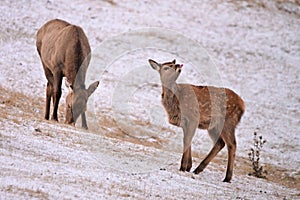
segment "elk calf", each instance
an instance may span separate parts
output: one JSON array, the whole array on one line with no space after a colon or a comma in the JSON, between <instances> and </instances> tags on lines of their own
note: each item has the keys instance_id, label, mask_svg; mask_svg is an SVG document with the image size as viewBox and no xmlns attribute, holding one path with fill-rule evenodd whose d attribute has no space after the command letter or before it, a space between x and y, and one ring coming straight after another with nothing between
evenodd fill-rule
<instances>
[{"instance_id":1,"label":"elk calf","mask_svg":"<svg viewBox=\"0 0 300 200\"><path fill-rule=\"evenodd\" d=\"M235 93L231 90L226 88L220 88L209 86L197 86L189 84L177 84L176 81L182 70L182 65L176 64L175 60L161 64L149 59L150 66L159 72L162 85L162 103L168 115L169 123L178 127L182 127L184 136L183 137L183 152L180 170L183 171L189 171L192 167L191 144L194 135L197 128L206 129L214 142L214 146L206 157L194 171L195 174L201 173L209 163L226 144L228 151L228 161L226 175L224 182L230 182L233 172L233 167L235 158L236 148L235 129L241 118L244 112L245 108L243 100Z\"/></svg>"},{"instance_id":2,"label":"elk calf","mask_svg":"<svg viewBox=\"0 0 300 200\"><path fill-rule=\"evenodd\" d=\"M59 101L61 96L61 86L63 77L65 76L71 90L67 97L66 123L71 124L75 124L76 119L81 115L82 119L82 127L87 129L87 125L85 113L88 99L98 86L99 82L97 81L92 84L86 90L85 85L85 79L86 73L91 57L91 52L88 40L82 29L78 26L70 24L62 20L57 19L49 21L38 30L36 38L36 45L44 70L45 75L48 81L46 91L46 104L45 119L49 119L50 106L51 98L53 98L53 109L52 120L58 121L57 113Z\"/></svg>"}]
</instances>

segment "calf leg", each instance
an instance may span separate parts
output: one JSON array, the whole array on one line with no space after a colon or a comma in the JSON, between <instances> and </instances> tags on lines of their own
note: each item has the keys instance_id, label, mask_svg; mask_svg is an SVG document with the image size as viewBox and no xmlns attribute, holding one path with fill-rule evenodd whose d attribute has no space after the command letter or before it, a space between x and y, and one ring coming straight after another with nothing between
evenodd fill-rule
<instances>
[{"instance_id":1,"label":"calf leg","mask_svg":"<svg viewBox=\"0 0 300 200\"><path fill-rule=\"evenodd\" d=\"M217 137L216 139L217 134L218 136L219 134L217 129L210 129L212 130L208 130L208 131L210 135L214 140L215 143L213 147L209 153L205 158L194 171L195 174L198 174L204 170L205 168L209 163L225 145L225 143L221 137Z\"/></svg>"},{"instance_id":2,"label":"calf leg","mask_svg":"<svg viewBox=\"0 0 300 200\"><path fill-rule=\"evenodd\" d=\"M188 123L184 123L182 128L183 128L184 137L183 140L183 155L182 155L180 171L190 171L190 170L192 166L191 146L191 143L197 127L197 123L194 123L190 122Z\"/></svg>"},{"instance_id":3,"label":"calf leg","mask_svg":"<svg viewBox=\"0 0 300 200\"><path fill-rule=\"evenodd\" d=\"M227 146L228 152L228 161L226 175L225 180L224 178L223 182L230 182L232 177L233 173L234 162L236 154L236 143L235 134L234 130L231 130L230 133L227 134L223 136L222 134L222 137L224 140Z\"/></svg>"},{"instance_id":4,"label":"calf leg","mask_svg":"<svg viewBox=\"0 0 300 200\"><path fill-rule=\"evenodd\" d=\"M189 172L192 167L192 155L191 146L190 146L189 150L189 154L188 157L189 155L188 160L187 171Z\"/></svg>"},{"instance_id":5,"label":"calf leg","mask_svg":"<svg viewBox=\"0 0 300 200\"><path fill-rule=\"evenodd\" d=\"M184 151L182 156L181 163L180 171L187 171L189 172L192 167L192 162L191 149L191 145L186 149L188 150Z\"/></svg>"}]
</instances>

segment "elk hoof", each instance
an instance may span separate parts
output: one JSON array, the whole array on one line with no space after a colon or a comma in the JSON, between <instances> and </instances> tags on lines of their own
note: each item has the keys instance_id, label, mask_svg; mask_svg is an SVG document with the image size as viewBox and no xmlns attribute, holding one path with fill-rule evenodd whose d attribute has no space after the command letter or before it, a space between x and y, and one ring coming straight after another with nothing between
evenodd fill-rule
<instances>
[{"instance_id":1,"label":"elk hoof","mask_svg":"<svg viewBox=\"0 0 300 200\"><path fill-rule=\"evenodd\" d=\"M56 118L51 118L51 121L58 122L58 119Z\"/></svg>"},{"instance_id":2,"label":"elk hoof","mask_svg":"<svg viewBox=\"0 0 300 200\"><path fill-rule=\"evenodd\" d=\"M204 170L202 168L201 170L198 166L193 172L194 174L198 174Z\"/></svg>"},{"instance_id":3,"label":"elk hoof","mask_svg":"<svg viewBox=\"0 0 300 200\"><path fill-rule=\"evenodd\" d=\"M183 172L187 171L186 170L186 168L182 166L181 166L179 170Z\"/></svg>"},{"instance_id":4,"label":"elk hoof","mask_svg":"<svg viewBox=\"0 0 300 200\"><path fill-rule=\"evenodd\" d=\"M88 130L88 127L86 126L82 126L83 129Z\"/></svg>"},{"instance_id":5,"label":"elk hoof","mask_svg":"<svg viewBox=\"0 0 300 200\"><path fill-rule=\"evenodd\" d=\"M231 183L231 179L227 178L226 177L223 181L223 182L230 183Z\"/></svg>"},{"instance_id":6,"label":"elk hoof","mask_svg":"<svg viewBox=\"0 0 300 200\"><path fill-rule=\"evenodd\" d=\"M192 164L190 162L187 167L186 171L190 172L191 168L192 168Z\"/></svg>"},{"instance_id":7,"label":"elk hoof","mask_svg":"<svg viewBox=\"0 0 300 200\"><path fill-rule=\"evenodd\" d=\"M190 172L190 171L192 167L193 166L187 166L187 167L186 171L189 172Z\"/></svg>"}]
</instances>

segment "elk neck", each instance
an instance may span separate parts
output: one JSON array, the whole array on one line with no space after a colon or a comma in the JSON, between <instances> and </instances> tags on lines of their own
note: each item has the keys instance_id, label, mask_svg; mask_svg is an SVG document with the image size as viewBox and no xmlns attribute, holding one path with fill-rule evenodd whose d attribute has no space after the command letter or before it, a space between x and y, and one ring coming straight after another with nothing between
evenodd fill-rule
<instances>
[{"instance_id":1,"label":"elk neck","mask_svg":"<svg viewBox=\"0 0 300 200\"><path fill-rule=\"evenodd\" d=\"M75 80L73 82L73 89L76 90L81 89L85 89L85 73L82 72L82 69L81 69L77 72Z\"/></svg>"},{"instance_id":2,"label":"elk neck","mask_svg":"<svg viewBox=\"0 0 300 200\"><path fill-rule=\"evenodd\" d=\"M77 81L75 81L74 85L74 89L73 87L74 91L77 91L81 89L85 89L85 84L81 82Z\"/></svg>"},{"instance_id":3,"label":"elk neck","mask_svg":"<svg viewBox=\"0 0 300 200\"><path fill-rule=\"evenodd\" d=\"M169 84L167 85L163 84L162 87L162 98L164 99L172 97L178 96L179 89L177 84L175 83L171 84Z\"/></svg>"}]
</instances>

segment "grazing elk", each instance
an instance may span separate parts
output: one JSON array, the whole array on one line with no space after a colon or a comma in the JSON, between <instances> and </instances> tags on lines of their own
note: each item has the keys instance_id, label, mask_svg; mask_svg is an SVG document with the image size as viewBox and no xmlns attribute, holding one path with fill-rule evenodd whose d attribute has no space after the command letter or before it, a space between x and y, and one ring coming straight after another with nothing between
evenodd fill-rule
<instances>
[{"instance_id":1,"label":"grazing elk","mask_svg":"<svg viewBox=\"0 0 300 200\"><path fill-rule=\"evenodd\" d=\"M74 125L77 119L81 114L82 122L82 127L87 129L87 125L85 113L88 99L98 86L99 82L97 81L92 84L86 90L85 85L85 78L87 69L90 61L91 55L90 56L91 50L88 40L82 29L78 26L70 24L62 20L56 19L50 21L45 24L38 30L36 40L36 45L44 70L44 72L48 81L46 91L46 102L45 119L49 119L50 106L51 98L53 98L53 109L52 120L58 121L57 113L59 101L61 96L61 86L63 77L66 77L66 81L70 87L70 91L66 99L67 108L66 109L66 123Z\"/></svg>"},{"instance_id":2,"label":"grazing elk","mask_svg":"<svg viewBox=\"0 0 300 200\"><path fill-rule=\"evenodd\" d=\"M226 175L224 182L230 182L233 172L233 168L236 150L235 129L241 118L244 112L245 108L243 100L235 93L231 90L226 88L219 88L211 86L197 86L189 84L177 84L176 81L182 69L182 65L176 64L175 60L161 64L149 59L150 66L159 72L162 85L162 103L168 115L169 123L178 127L182 127L184 136L183 137L183 145L184 145L180 171L189 171L192 167L191 144L194 135L197 128L209 130L207 131L215 143L210 152L194 171L195 174L202 172L209 163L226 144L228 151L228 161Z\"/></svg>"}]
</instances>

